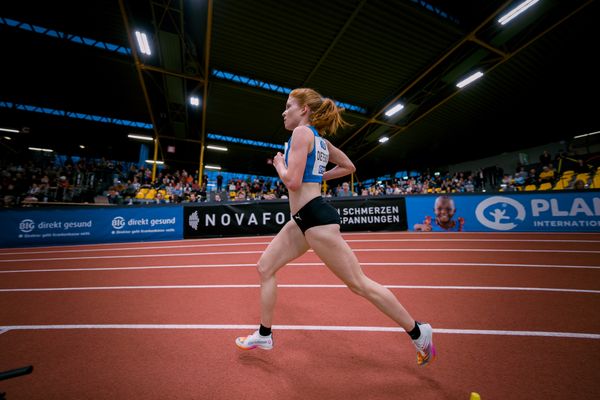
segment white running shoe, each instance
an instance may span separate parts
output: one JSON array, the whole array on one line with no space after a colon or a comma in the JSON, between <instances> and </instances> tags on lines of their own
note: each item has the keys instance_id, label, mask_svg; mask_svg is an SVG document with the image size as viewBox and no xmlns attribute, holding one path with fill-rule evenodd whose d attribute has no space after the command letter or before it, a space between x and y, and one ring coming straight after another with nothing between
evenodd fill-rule
<instances>
[{"instance_id":1,"label":"white running shoe","mask_svg":"<svg viewBox=\"0 0 600 400\"><path fill-rule=\"evenodd\" d=\"M424 366L431 362L435 359L436 355L436 351L432 341L433 330L430 324L416 322L419 326L421 333L420 337L413 341L417 351L417 365Z\"/></svg>"},{"instance_id":2,"label":"white running shoe","mask_svg":"<svg viewBox=\"0 0 600 400\"><path fill-rule=\"evenodd\" d=\"M264 350L271 350L273 347L273 337L272 333L267 336L261 336L258 330L252 334L248 336L244 337L238 337L236 340L236 344L240 349L245 350L249 350L257 348L260 348Z\"/></svg>"}]
</instances>

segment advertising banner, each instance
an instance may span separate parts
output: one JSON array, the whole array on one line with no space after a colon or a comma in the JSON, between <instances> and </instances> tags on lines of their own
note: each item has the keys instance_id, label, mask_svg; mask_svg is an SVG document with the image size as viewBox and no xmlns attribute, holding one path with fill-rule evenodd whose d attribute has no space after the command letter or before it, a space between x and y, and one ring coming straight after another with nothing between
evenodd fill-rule
<instances>
[{"instance_id":1,"label":"advertising banner","mask_svg":"<svg viewBox=\"0 0 600 400\"><path fill-rule=\"evenodd\" d=\"M335 199L330 202L339 212L341 221L341 229L343 232L356 231L403 231L407 230L405 198L400 196L361 197L363 196L344 199Z\"/></svg>"},{"instance_id":2,"label":"advertising banner","mask_svg":"<svg viewBox=\"0 0 600 400\"><path fill-rule=\"evenodd\" d=\"M177 240L182 238L182 206L154 206L130 207L112 207L94 208L90 207L29 209L11 210L0 212L0 221L2 225L0 236L2 247L8 247L65 244L103 243L135 241Z\"/></svg>"},{"instance_id":3,"label":"advertising banner","mask_svg":"<svg viewBox=\"0 0 600 400\"><path fill-rule=\"evenodd\" d=\"M492 231L499 232L600 232L600 191L570 192L553 192L480 194L418 195L406 196L408 227L409 231L455 231L478 232Z\"/></svg>"},{"instance_id":4,"label":"advertising banner","mask_svg":"<svg viewBox=\"0 0 600 400\"><path fill-rule=\"evenodd\" d=\"M290 218L289 204L287 200L276 200L274 201L229 203L193 205L184 207L184 218L185 224L183 232L185 238L254 235L276 234ZM341 228L342 232L355 231L398 231L407 229L404 197L354 197L349 199L326 198L339 211L341 222Z\"/></svg>"}]
</instances>

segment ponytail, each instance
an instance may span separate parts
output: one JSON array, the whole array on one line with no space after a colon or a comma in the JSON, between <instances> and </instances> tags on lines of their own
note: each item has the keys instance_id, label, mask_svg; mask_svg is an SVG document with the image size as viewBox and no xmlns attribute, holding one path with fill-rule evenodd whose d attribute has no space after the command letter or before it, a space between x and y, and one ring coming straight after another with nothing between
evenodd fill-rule
<instances>
[{"instance_id":1,"label":"ponytail","mask_svg":"<svg viewBox=\"0 0 600 400\"><path fill-rule=\"evenodd\" d=\"M334 101L329 98L325 98L320 106L312 115L312 123L318 131L326 132L329 134L335 134L338 128L343 127L348 125L341 116L341 113L345 110L342 108L338 108Z\"/></svg>"},{"instance_id":2,"label":"ponytail","mask_svg":"<svg viewBox=\"0 0 600 400\"><path fill-rule=\"evenodd\" d=\"M312 89L306 88L299 88L292 91L289 96L296 98L301 106L307 105L312 112L310 119L312 125L322 134L326 134L331 135L335 134L338 128L350 125L340 116L344 109L337 106L333 100L329 98L324 98L318 93Z\"/></svg>"}]
</instances>

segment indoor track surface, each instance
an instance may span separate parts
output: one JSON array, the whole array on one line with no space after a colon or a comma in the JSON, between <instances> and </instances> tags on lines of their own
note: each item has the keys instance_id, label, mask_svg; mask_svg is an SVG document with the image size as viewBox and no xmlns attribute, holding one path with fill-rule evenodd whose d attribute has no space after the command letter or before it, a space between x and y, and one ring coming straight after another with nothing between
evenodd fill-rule
<instances>
[{"instance_id":1,"label":"indoor track surface","mask_svg":"<svg viewBox=\"0 0 600 400\"><path fill-rule=\"evenodd\" d=\"M259 324L259 285L255 265L272 236L11 249L0 249L0 372L33 364L34 370L30 375L0 381L0 389L9 400L26 399L340 399L468 399L471 392L479 393L482 399L600 399L600 234L508 233L401 233L344 233L368 276L391 289L414 318L433 325L438 358L429 367L417 367L415 350L407 335L367 301L349 291L310 251L279 271L273 350L239 351L234 338L252 333Z\"/></svg>"}]
</instances>

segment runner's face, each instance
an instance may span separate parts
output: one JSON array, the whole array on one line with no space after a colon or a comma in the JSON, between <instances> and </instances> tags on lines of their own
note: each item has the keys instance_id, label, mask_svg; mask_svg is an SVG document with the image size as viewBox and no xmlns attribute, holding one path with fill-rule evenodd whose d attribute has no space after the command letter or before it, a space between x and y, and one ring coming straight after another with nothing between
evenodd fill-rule
<instances>
[{"instance_id":1,"label":"runner's face","mask_svg":"<svg viewBox=\"0 0 600 400\"><path fill-rule=\"evenodd\" d=\"M447 222L451 220L454 215L455 211L452 204L449 200L440 200L436 205L435 210L436 217L442 222Z\"/></svg>"},{"instance_id":2,"label":"runner's face","mask_svg":"<svg viewBox=\"0 0 600 400\"><path fill-rule=\"evenodd\" d=\"M297 100L290 96L287 101L285 110L282 114L284 121L284 125L286 129L290 131L299 126L302 118L303 108L300 107Z\"/></svg>"}]
</instances>

